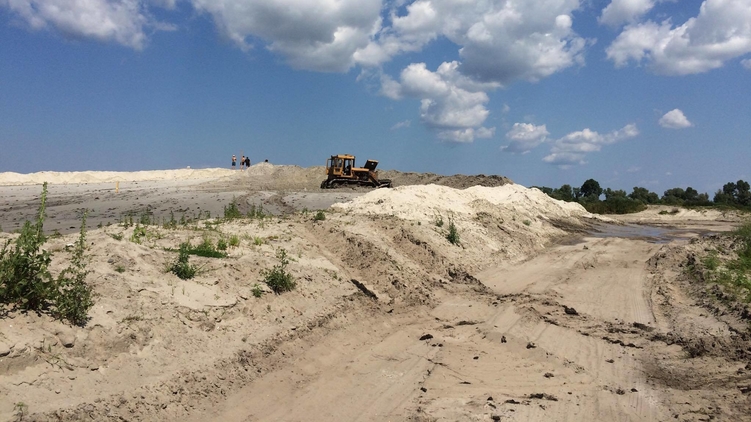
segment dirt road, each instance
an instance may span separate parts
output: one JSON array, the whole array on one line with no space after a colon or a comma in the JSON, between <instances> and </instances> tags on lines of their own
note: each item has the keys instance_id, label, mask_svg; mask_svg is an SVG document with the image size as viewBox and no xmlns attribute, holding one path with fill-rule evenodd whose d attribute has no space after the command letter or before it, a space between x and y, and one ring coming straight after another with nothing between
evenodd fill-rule
<instances>
[{"instance_id":1,"label":"dirt road","mask_svg":"<svg viewBox=\"0 0 751 422\"><path fill-rule=\"evenodd\" d=\"M743 363L716 356L687 361L684 348L663 339L667 336L696 337L698 333L716 338L731 336L727 326L699 308L672 283L663 269L650 265L650 259L666 245L635 239L613 238L586 238L581 244L553 246L529 261L487 269L477 277L490 289L482 294L442 295L436 307L413 310L401 315L389 314L385 308L374 310L373 315L297 345L281 368L268 373L190 420L254 421L259 420L291 421L476 420L548 420L563 421L602 420L615 421L710 420L750 420L749 401L738 388ZM660 298L666 288L672 291L669 311ZM696 385L700 373L710 377L717 382Z\"/></svg>"}]
</instances>

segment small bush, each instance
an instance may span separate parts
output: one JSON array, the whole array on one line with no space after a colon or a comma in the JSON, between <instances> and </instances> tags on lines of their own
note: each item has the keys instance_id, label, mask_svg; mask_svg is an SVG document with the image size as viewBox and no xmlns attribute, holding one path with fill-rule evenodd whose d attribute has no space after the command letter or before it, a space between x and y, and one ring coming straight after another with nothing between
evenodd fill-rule
<instances>
[{"instance_id":1,"label":"small bush","mask_svg":"<svg viewBox=\"0 0 751 422\"><path fill-rule=\"evenodd\" d=\"M227 241L223 238L220 238L217 242L216 249L219 251L226 251L228 247Z\"/></svg>"},{"instance_id":2,"label":"small bush","mask_svg":"<svg viewBox=\"0 0 751 422\"><path fill-rule=\"evenodd\" d=\"M124 266L122 265L119 265L115 266L115 271L119 273L124 273L126 270Z\"/></svg>"},{"instance_id":3,"label":"small bush","mask_svg":"<svg viewBox=\"0 0 751 422\"><path fill-rule=\"evenodd\" d=\"M78 240L75 243L71 259L71 265L62 271L57 279L55 293L55 315L59 318L70 322L75 325L83 325L88 319L88 311L93 305L92 288L86 283L85 278L89 272L86 268L88 260L85 256L86 244L86 219L87 215L84 211Z\"/></svg>"},{"instance_id":4,"label":"small bush","mask_svg":"<svg viewBox=\"0 0 751 422\"><path fill-rule=\"evenodd\" d=\"M240 237L237 235L232 235L229 240L229 246L234 247L236 247L240 245Z\"/></svg>"},{"instance_id":5,"label":"small bush","mask_svg":"<svg viewBox=\"0 0 751 422\"><path fill-rule=\"evenodd\" d=\"M224 219L229 220L237 219L243 217L237 205L235 197L229 205L224 207Z\"/></svg>"},{"instance_id":6,"label":"small bush","mask_svg":"<svg viewBox=\"0 0 751 422\"><path fill-rule=\"evenodd\" d=\"M170 217L168 221L164 222L163 227L166 229L176 229L178 223L174 216L174 212L170 209Z\"/></svg>"},{"instance_id":7,"label":"small bush","mask_svg":"<svg viewBox=\"0 0 751 422\"><path fill-rule=\"evenodd\" d=\"M286 269L289 262L286 250L281 247L276 254L279 263L273 266L271 270L262 270L261 274L263 275L265 283L269 286L269 288L277 294L292 290L296 287L296 283L292 275Z\"/></svg>"},{"instance_id":8,"label":"small bush","mask_svg":"<svg viewBox=\"0 0 751 422\"><path fill-rule=\"evenodd\" d=\"M267 215L264 210L262 205L257 206L255 205L251 205L249 210L247 214L247 217L253 219L262 219L267 217Z\"/></svg>"},{"instance_id":9,"label":"small bush","mask_svg":"<svg viewBox=\"0 0 751 422\"><path fill-rule=\"evenodd\" d=\"M524 225L529 226L531 225L531 221L529 220L524 220L523 223Z\"/></svg>"},{"instance_id":10,"label":"small bush","mask_svg":"<svg viewBox=\"0 0 751 422\"><path fill-rule=\"evenodd\" d=\"M146 228L138 223L136 223L132 234L130 239L133 243L140 244L142 243L142 239L147 236Z\"/></svg>"},{"instance_id":11,"label":"small bush","mask_svg":"<svg viewBox=\"0 0 751 422\"><path fill-rule=\"evenodd\" d=\"M142 213L139 219L140 224L145 226L147 225L151 225L152 223L152 213L149 211L145 211L147 212Z\"/></svg>"},{"instance_id":12,"label":"small bush","mask_svg":"<svg viewBox=\"0 0 751 422\"><path fill-rule=\"evenodd\" d=\"M458 245L460 241L460 235L459 237L458 231L452 219L449 222L449 230L446 236L446 238L451 244Z\"/></svg>"},{"instance_id":13,"label":"small bush","mask_svg":"<svg viewBox=\"0 0 751 422\"><path fill-rule=\"evenodd\" d=\"M43 225L45 217L47 190L47 184L44 183L35 224L26 221L12 247L9 239L0 251L0 297L3 303L12 303L26 310L45 310L49 305L49 301L54 292L48 269L51 259L51 253L41 248L46 239L43 232Z\"/></svg>"},{"instance_id":14,"label":"small bush","mask_svg":"<svg viewBox=\"0 0 751 422\"><path fill-rule=\"evenodd\" d=\"M320 210L315 214L314 219L316 221L322 221L326 219L326 215L325 215L324 211Z\"/></svg>"},{"instance_id":15,"label":"small bush","mask_svg":"<svg viewBox=\"0 0 751 422\"><path fill-rule=\"evenodd\" d=\"M440 215L436 217L435 224L437 227L441 227L444 225L444 221L442 217Z\"/></svg>"},{"instance_id":16,"label":"small bush","mask_svg":"<svg viewBox=\"0 0 751 422\"><path fill-rule=\"evenodd\" d=\"M177 260L169 267L169 271L184 280L193 278L197 272L197 267L189 263L189 252L190 244L186 242L180 244Z\"/></svg>"},{"instance_id":17,"label":"small bush","mask_svg":"<svg viewBox=\"0 0 751 422\"><path fill-rule=\"evenodd\" d=\"M716 254L712 253L703 259L703 263L706 269L712 271L716 270L719 266L719 260Z\"/></svg>"},{"instance_id":18,"label":"small bush","mask_svg":"<svg viewBox=\"0 0 751 422\"><path fill-rule=\"evenodd\" d=\"M204 237L202 241L198 246L194 247L187 243L188 250L188 254L193 255L204 257L213 258L223 258L227 256L226 252L219 251L213 243L210 238Z\"/></svg>"},{"instance_id":19,"label":"small bush","mask_svg":"<svg viewBox=\"0 0 751 422\"><path fill-rule=\"evenodd\" d=\"M251 292L254 297L259 298L263 296L264 292L264 291L260 285L256 283L253 287L252 286Z\"/></svg>"},{"instance_id":20,"label":"small bush","mask_svg":"<svg viewBox=\"0 0 751 422\"><path fill-rule=\"evenodd\" d=\"M264 243L264 239L258 236L255 236L253 239L253 241L254 245L259 246L263 245Z\"/></svg>"},{"instance_id":21,"label":"small bush","mask_svg":"<svg viewBox=\"0 0 751 422\"><path fill-rule=\"evenodd\" d=\"M87 313L93 305L92 290L85 280L87 274L85 253L86 247L86 213L83 214L80 235L74 247L69 267L65 269L54 279L48 270L51 260L51 254L42 248L46 239L43 233L43 226L46 214L47 183L44 183L36 221L33 225L27 220L11 248L11 242L7 241L0 251L0 302L14 305L24 310L47 311L57 318L78 325L83 325L88 318Z\"/></svg>"}]
</instances>

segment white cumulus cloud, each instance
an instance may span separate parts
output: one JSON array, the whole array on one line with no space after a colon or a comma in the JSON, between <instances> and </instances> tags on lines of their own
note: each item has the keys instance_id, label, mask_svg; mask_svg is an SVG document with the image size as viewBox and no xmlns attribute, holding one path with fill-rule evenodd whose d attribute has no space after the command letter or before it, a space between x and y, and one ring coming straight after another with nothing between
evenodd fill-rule
<instances>
[{"instance_id":1,"label":"white cumulus cloud","mask_svg":"<svg viewBox=\"0 0 751 422\"><path fill-rule=\"evenodd\" d=\"M681 25L674 26L670 19L658 23L653 21L627 25L624 29L606 50L607 56L619 68L633 61L637 63L645 62L657 73L669 75L682 75L706 72L723 66L726 61L739 57L751 52L751 2L747 0L705 0L701 5L698 16L689 19Z\"/></svg>"},{"instance_id":2,"label":"white cumulus cloud","mask_svg":"<svg viewBox=\"0 0 751 422\"><path fill-rule=\"evenodd\" d=\"M579 0L559 0L518 2L503 0L473 2L450 0L417 0L407 6L405 15L398 15L395 10L391 12L390 19L391 24L378 32L370 44L356 53L358 63L371 66L380 64L403 52L417 51L436 38L445 37L459 47L463 73L481 81L499 83L504 85L518 79L536 81L568 67L583 63L583 50L587 42L572 30L572 13L579 8Z\"/></svg>"},{"instance_id":3,"label":"white cumulus cloud","mask_svg":"<svg viewBox=\"0 0 751 422\"><path fill-rule=\"evenodd\" d=\"M693 125L686 117L680 109L675 109L668 112L659 119L659 125L665 128L676 129L680 129L687 128L693 126Z\"/></svg>"},{"instance_id":4,"label":"white cumulus cloud","mask_svg":"<svg viewBox=\"0 0 751 422\"><path fill-rule=\"evenodd\" d=\"M381 94L396 99L407 97L420 99L420 120L427 126L437 132L440 139L458 142L471 142L476 138L488 138L493 136L495 129L482 127L490 111L485 107L490 97L483 91L496 88L497 84L484 84L478 83L458 72L458 62L442 63L435 72L428 69L424 63L411 64L401 72L399 82L385 75L381 76Z\"/></svg>"},{"instance_id":5,"label":"white cumulus cloud","mask_svg":"<svg viewBox=\"0 0 751 422\"><path fill-rule=\"evenodd\" d=\"M610 4L604 8L598 21L602 24L616 27L628 22L632 22L644 15L653 8L655 4L655 0L612 0Z\"/></svg>"},{"instance_id":6,"label":"white cumulus cloud","mask_svg":"<svg viewBox=\"0 0 751 422\"><path fill-rule=\"evenodd\" d=\"M544 162L557 165L562 168L568 168L574 165L587 163L584 159L588 153L600 151L603 146L613 144L637 136L639 132L635 124L629 124L618 130L605 134L601 134L588 128L568 134L554 142L549 155L543 158Z\"/></svg>"},{"instance_id":7,"label":"white cumulus cloud","mask_svg":"<svg viewBox=\"0 0 751 422\"><path fill-rule=\"evenodd\" d=\"M510 131L506 133L506 138L510 140L509 145L500 148L506 152L526 154L546 140L549 133L546 128L545 124L537 126L532 124L524 123L515 123Z\"/></svg>"},{"instance_id":8,"label":"white cumulus cloud","mask_svg":"<svg viewBox=\"0 0 751 422\"><path fill-rule=\"evenodd\" d=\"M210 14L221 32L243 49L247 49L262 40L268 49L284 56L289 64L296 68L320 71L345 71L354 65L354 55L357 50L366 47L374 33L380 29L382 0L191 0L196 10Z\"/></svg>"},{"instance_id":9,"label":"white cumulus cloud","mask_svg":"<svg viewBox=\"0 0 751 422\"><path fill-rule=\"evenodd\" d=\"M383 28L376 33L369 44L355 53L355 61L363 66L378 66L400 54L420 50L436 38L444 38L457 45L461 60L442 64L436 72L427 71L424 64L414 63L403 70L398 81L388 76L381 76L381 94L393 99L419 98L421 121L429 127L438 130L440 139L467 142L488 134L479 130L487 117L488 91L507 85L517 80L537 81L569 67L583 64L583 54L587 41L572 31L572 15L580 6L579 0L558 0L521 2L502 0L472 2L451 0L416 0L401 8L392 8Z\"/></svg>"},{"instance_id":10,"label":"white cumulus cloud","mask_svg":"<svg viewBox=\"0 0 751 422\"><path fill-rule=\"evenodd\" d=\"M68 37L96 39L100 41L113 41L128 47L141 50L147 42L146 29L164 30L173 29L171 25L160 23L151 18L143 1L139 0L0 0L0 6L5 6L28 23L30 27L37 30L53 28ZM171 2L166 1L153 4L169 7Z\"/></svg>"}]
</instances>

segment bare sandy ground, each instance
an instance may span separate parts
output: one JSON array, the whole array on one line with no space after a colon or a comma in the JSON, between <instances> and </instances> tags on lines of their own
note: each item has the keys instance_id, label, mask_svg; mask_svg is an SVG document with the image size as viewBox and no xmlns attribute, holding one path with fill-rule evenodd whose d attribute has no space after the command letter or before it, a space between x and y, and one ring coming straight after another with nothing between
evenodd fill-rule
<instances>
[{"instance_id":1,"label":"bare sandy ground","mask_svg":"<svg viewBox=\"0 0 751 422\"><path fill-rule=\"evenodd\" d=\"M90 209L90 281L99 295L86 327L70 327L42 315L7 312L0 320L0 420L193 421L460 421L521 420L582 421L751 420L748 323L710 309L681 276L686 252L701 247L701 234L729 229L739 222L738 216L661 214L652 210L635 216L598 219L574 204L565 204L500 178L406 174L398 189L319 191L320 169L269 167L219 176L122 182L116 194L112 182L51 184L48 229L70 234L49 240L47 248L55 253L54 268L61 268L65 245L75 239L81 208ZM123 214L151 212L157 219L172 213L220 215L233 196L244 211L257 204L277 214L274 218L234 220L209 231L201 221L174 230L151 226L141 245L128 240L134 230L116 224ZM237 234L242 241L224 259L191 258L204 269L194 280L181 280L163 270L176 256L167 250L186 240L217 239ZM0 186L0 224L7 233L35 213L40 185ZM289 253L298 289L276 296L263 286L261 271L275 265L274 253L282 247ZM455 222L461 242L455 246L446 239L448 222ZM326 220L315 220L311 210L326 209ZM250 294L255 284L267 292L259 299ZM465 189L472 179L488 186ZM626 225L609 225L613 218L624 220Z\"/></svg>"}]
</instances>

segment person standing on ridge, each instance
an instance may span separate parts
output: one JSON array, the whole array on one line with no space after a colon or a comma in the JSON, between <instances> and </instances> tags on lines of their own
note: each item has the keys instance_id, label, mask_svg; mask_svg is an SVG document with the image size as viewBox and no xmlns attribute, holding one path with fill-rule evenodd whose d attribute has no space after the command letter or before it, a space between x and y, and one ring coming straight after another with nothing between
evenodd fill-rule
<instances>
[{"instance_id":1,"label":"person standing on ridge","mask_svg":"<svg viewBox=\"0 0 751 422\"><path fill-rule=\"evenodd\" d=\"M250 167L251 163L249 157L245 157L245 166L247 170Z\"/></svg>"},{"instance_id":2,"label":"person standing on ridge","mask_svg":"<svg viewBox=\"0 0 751 422\"><path fill-rule=\"evenodd\" d=\"M234 170L236 169L236 157L233 153L232 157L232 161L231 165L233 171Z\"/></svg>"},{"instance_id":3,"label":"person standing on ridge","mask_svg":"<svg viewBox=\"0 0 751 422\"><path fill-rule=\"evenodd\" d=\"M241 171L244 170L245 166L245 157L243 154L241 157L240 163L240 167Z\"/></svg>"}]
</instances>

